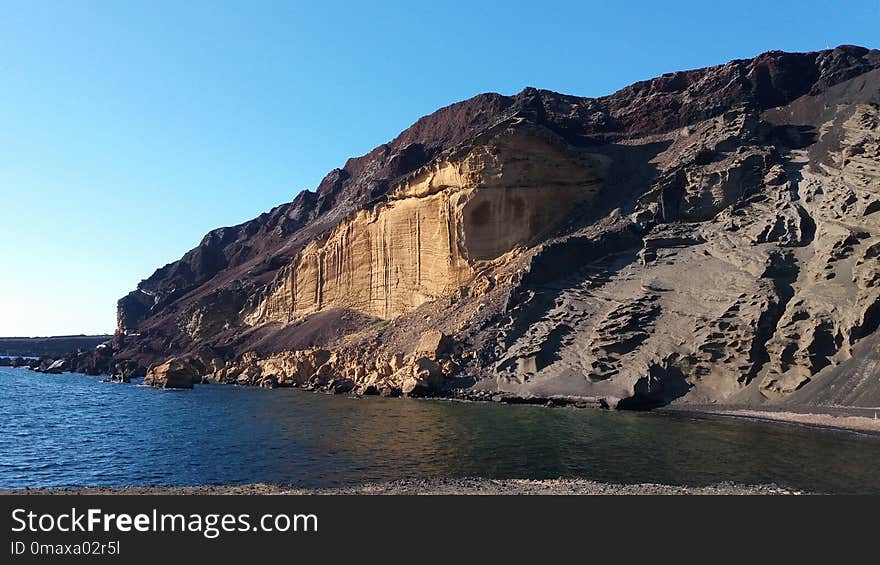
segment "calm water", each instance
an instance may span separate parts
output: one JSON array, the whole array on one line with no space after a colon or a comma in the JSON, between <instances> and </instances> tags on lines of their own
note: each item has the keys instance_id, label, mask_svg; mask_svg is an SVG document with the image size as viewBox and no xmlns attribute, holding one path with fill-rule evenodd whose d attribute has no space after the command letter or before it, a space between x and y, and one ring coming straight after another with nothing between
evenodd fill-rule
<instances>
[{"instance_id":1,"label":"calm water","mask_svg":"<svg viewBox=\"0 0 880 565\"><path fill-rule=\"evenodd\" d=\"M0 367L0 488L93 485L180 485L279 482L318 487L406 477L514 477L549 478L570 475L623 483L648 482L699 485L728 481L743 483L771 483L823 492L880 492L880 438L789 426L663 415L471 403L330 396L289 389L269 390L205 385L190 391L160 391L138 386L100 383L97 378L79 374L47 375Z\"/></svg>"}]
</instances>

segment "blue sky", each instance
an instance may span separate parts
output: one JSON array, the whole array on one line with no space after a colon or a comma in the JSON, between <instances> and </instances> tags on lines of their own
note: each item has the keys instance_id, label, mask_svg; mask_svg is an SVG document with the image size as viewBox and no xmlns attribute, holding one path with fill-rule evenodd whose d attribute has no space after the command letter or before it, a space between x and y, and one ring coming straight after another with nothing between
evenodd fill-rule
<instances>
[{"instance_id":1,"label":"blue sky","mask_svg":"<svg viewBox=\"0 0 880 565\"><path fill-rule=\"evenodd\" d=\"M294 197L302 188L314 188L326 172L390 139L422 115L487 90L513 95L527 85L585 96L602 96L630 83L671 71L717 64L774 49L805 52L848 43L880 48L880 2L729 2L720 8L709 2L378 2L355 6L356 2L138 2L134 1L0 2L0 316L0 336L111 332L115 325L115 301L158 267L179 257L212 228L239 223Z\"/></svg>"}]
</instances>

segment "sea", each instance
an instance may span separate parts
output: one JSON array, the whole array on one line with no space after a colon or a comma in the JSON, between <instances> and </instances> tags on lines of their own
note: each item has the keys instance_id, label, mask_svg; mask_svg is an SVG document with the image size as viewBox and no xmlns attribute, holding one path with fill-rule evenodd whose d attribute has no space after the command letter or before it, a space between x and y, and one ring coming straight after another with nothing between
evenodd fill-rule
<instances>
[{"instance_id":1,"label":"sea","mask_svg":"<svg viewBox=\"0 0 880 565\"><path fill-rule=\"evenodd\" d=\"M294 389L265 389L203 384L191 390L159 390L133 384L102 383L99 377L70 373L51 375L0 366L0 488L153 485L224 485L263 482L321 488L406 478L535 478L579 477L614 483L656 483L695 486L723 483L770 484L812 492L880 494L880 436L798 426L675 414L626 412L489 403L337 396Z\"/></svg>"}]
</instances>

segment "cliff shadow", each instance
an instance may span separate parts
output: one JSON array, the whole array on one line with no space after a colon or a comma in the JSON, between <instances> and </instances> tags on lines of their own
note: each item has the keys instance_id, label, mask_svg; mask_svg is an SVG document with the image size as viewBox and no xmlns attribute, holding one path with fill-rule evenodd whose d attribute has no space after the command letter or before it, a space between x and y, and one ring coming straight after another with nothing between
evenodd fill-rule
<instances>
[{"instance_id":1,"label":"cliff shadow","mask_svg":"<svg viewBox=\"0 0 880 565\"><path fill-rule=\"evenodd\" d=\"M681 369L673 365L662 366L652 365L649 369L648 375L639 379L633 387L633 395L618 402L617 410L647 411L667 405L688 393L692 385L688 383Z\"/></svg>"},{"instance_id":2,"label":"cliff shadow","mask_svg":"<svg viewBox=\"0 0 880 565\"><path fill-rule=\"evenodd\" d=\"M630 220L621 219L603 229L591 230L591 226L608 217L615 210L620 210L622 216L632 212L641 196L648 192L659 173L654 159L671 145L671 140L638 146L611 144L589 148L610 159L603 187L595 202L575 208L554 238L532 257L528 270L508 296L502 315L510 317L504 344L508 348L525 334L530 326L547 315L562 294L570 289L589 289L605 284L618 272L635 261L643 245L641 228Z\"/></svg>"}]
</instances>

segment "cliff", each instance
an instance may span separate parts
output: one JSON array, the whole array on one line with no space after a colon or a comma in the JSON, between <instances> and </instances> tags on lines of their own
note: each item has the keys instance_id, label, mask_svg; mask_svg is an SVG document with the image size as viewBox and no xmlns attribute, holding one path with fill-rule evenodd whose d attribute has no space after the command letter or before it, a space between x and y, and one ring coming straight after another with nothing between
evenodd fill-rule
<instances>
[{"instance_id":1,"label":"cliff","mask_svg":"<svg viewBox=\"0 0 880 565\"><path fill-rule=\"evenodd\" d=\"M360 211L306 247L281 272L267 294L244 322L254 325L275 321L287 324L327 308L347 308L382 319L393 319L428 301L442 298L472 284L478 271L491 269L491 262L516 249L538 243L569 214L572 207L587 204L595 198L601 185L601 157L568 146L546 129L525 126L522 119L500 123L457 155L443 156L410 175L385 195L381 203Z\"/></svg>"},{"instance_id":2,"label":"cliff","mask_svg":"<svg viewBox=\"0 0 880 565\"><path fill-rule=\"evenodd\" d=\"M148 371L147 381L159 385L178 380L328 388L337 392L557 399L572 398L625 408L644 408L676 402L868 404L878 399L876 360L871 348L880 319L880 52L844 45L834 50L796 54L779 52L640 82L604 98L582 98L529 88L512 97L486 93L424 117L393 140L329 173L317 188L243 225L215 230L180 260L161 268L120 301L114 348L115 371Z\"/></svg>"}]
</instances>

